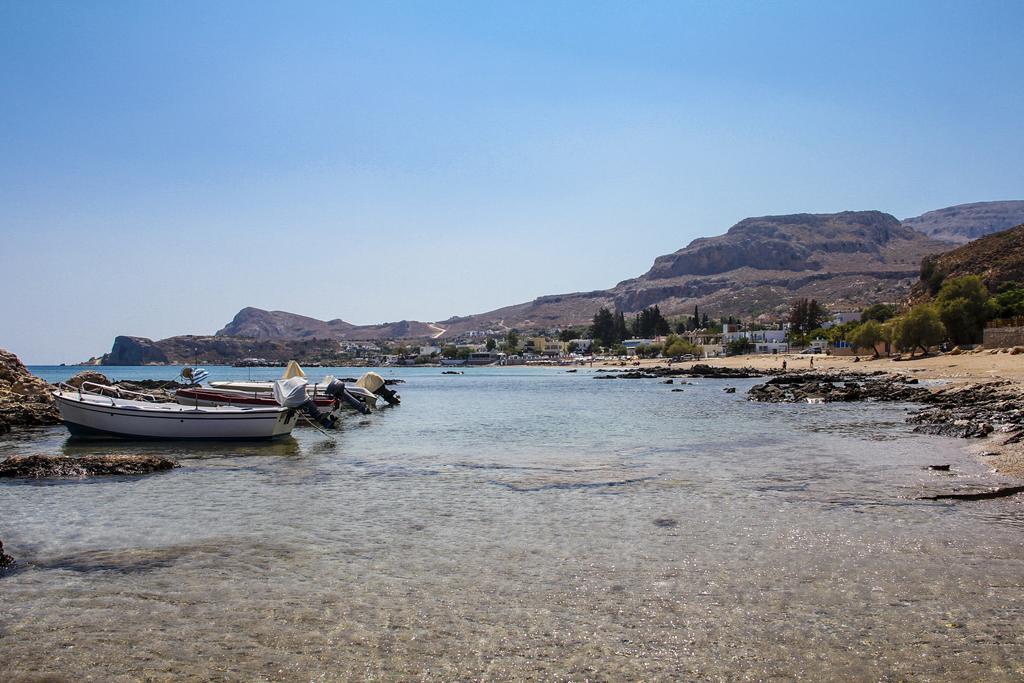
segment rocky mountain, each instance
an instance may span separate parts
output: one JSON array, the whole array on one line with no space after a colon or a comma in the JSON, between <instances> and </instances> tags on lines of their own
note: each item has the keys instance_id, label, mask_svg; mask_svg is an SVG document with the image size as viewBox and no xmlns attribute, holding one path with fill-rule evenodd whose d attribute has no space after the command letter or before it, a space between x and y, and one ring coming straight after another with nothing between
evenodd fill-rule
<instances>
[{"instance_id":1,"label":"rocky mountain","mask_svg":"<svg viewBox=\"0 0 1024 683\"><path fill-rule=\"evenodd\" d=\"M876 211L851 211L833 214L801 214L747 218L717 237L697 239L676 252L656 258L649 272L607 290L541 297L533 301L469 317L452 318L438 323L450 335L472 329L547 327L587 324L601 305L631 313L656 303L665 314L688 313L696 305L714 315L752 315L783 311L793 298L808 296L841 308L858 306L875 301L892 301L905 297L918 277L922 258L948 249L948 244L934 240L906 226L891 215Z\"/></svg>"},{"instance_id":2,"label":"rocky mountain","mask_svg":"<svg viewBox=\"0 0 1024 683\"><path fill-rule=\"evenodd\" d=\"M193 364L220 364L229 363L245 358L254 357L283 362L293 359L303 362L329 362L339 356L339 347L337 341L325 339L290 340L286 339L268 340L221 336L182 335L160 340L128 336L116 337L111 351L100 358L100 365Z\"/></svg>"},{"instance_id":3,"label":"rocky mountain","mask_svg":"<svg viewBox=\"0 0 1024 683\"><path fill-rule=\"evenodd\" d=\"M995 201L964 204L931 211L917 217L904 219L903 223L935 239L959 244L1024 223L1024 199L1011 201Z\"/></svg>"},{"instance_id":4,"label":"rocky mountain","mask_svg":"<svg viewBox=\"0 0 1024 683\"><path fill-rule=\"evenodd\" d=\"M352 330L355 326L341 319L323 321L309 317L281 311L271 311L250 307L246 307L239 311L227 325L216 333L217 336L235 336L255 339L331 338Z\"/></svg>"},{"instance_id":5,"label":"rocky mountain","mask_svg":"<svg viewBox=\"0 0 1024 683\"><path fill-rule=\"evenodd\" d=\"M928 258L922 267L921 281L915 285L914 298L925 298L928 290L936 290L944 279L966 275L977 275L981 277L990 291L995 291L999 285L1005 282L1024 282L1024 223L1010 229L984 236L965 245Z\"/></svg>"},{"instance_id":6,"label":"rocky mountain","mask_svg":"<svg viewBox=\"0 0 1024 683\"><path fill-rule=\"evenodd\" d=\"M260 358L284 363L289 360L325 363L340 362L340 341L351 340L370 341L388 339L425 339L435 335L441 330L429 324L413 321L402 321L377 325L357 326L339 319L327 321L280 311L267 311L255 308L244 308L229 323L214 335L183 335L157 340L134 336L117 336L110 352L98 359L101 365L189 364L193 363L212 364L230 363L245 358Z\"/></svg>"},{"instance_id":7,"label":"rocky mountain","mask_svg":"<svg viewBox=\"0 0 1024 683\"><path fill-rule=\"evenodd\" d=\"M220 337L233 337L262 340L279 339L297 340L302 339L365 340L409 338L434 336L439 330L427 323L404 320L396 322L361 326L352 324L340 319L326 321L282 311L269 311L251 307L240 310L230 323L215 334Z\"/></svg>"}]
</instances>

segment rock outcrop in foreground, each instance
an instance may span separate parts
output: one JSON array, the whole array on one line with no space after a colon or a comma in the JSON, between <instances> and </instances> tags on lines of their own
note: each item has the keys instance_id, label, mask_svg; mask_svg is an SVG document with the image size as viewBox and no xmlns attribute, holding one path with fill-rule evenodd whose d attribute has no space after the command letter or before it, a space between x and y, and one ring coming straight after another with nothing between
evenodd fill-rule
<instances>
[{"instance_id":1,"label":"rock outcrop in foreground","mask_svg":"<svg viewBox=\"0 0 1024 683\"><path fill-rule=\"evenodd\" d=\"M138 475L173 469L180 466L175 461L155 456L139 455L91 455L79 457L35 455L31 456L13 456L0 463L0 478L66 478L108 475Z\"/></svg>"},{"instance_id":2,"label":"rock outcrop in foreground","mask_svg":"<svg viewBox=\"0 0 1024 683\"><path fill-rule=\"evenodd\" d=\"M0 348L0 433L6 433L14 426L36 426L60 424L61 420L52 396L50 384L31 374L17 356Z\"/></svg>"}]
</instances>

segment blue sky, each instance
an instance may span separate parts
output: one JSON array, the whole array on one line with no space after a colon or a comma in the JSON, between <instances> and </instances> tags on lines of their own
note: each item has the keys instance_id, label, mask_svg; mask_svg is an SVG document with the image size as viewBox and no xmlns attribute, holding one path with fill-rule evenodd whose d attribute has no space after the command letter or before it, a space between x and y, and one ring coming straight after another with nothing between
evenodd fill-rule
<instances>
[{"instance_id":1,"label":"blue sky","mask_svg":"<svg viewBox=\"0 0 1024 683\"><path fill-rule=\"evenodd\" d=\"M603 288L644 272L655 258L752 215L876 208L903 217L962 202L1024 198L1024 49L1024 2L899 2L389 3L5 2L0 5L0 233L2 243L0 343L33 363L72 361L105 352L117 333L153 337L215 331L246 305L366 323L475 313L553 293Z\"/></svg>"}]
</instances>

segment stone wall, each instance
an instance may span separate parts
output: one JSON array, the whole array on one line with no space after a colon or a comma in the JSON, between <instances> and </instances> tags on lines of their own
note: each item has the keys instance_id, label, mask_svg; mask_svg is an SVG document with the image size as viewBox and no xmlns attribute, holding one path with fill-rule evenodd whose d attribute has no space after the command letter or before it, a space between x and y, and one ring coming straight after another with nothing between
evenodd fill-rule
<instances>
[{"instance_id":1,"label":"stone wall","mask_svg":"<svg viewBox=\"0 0 1024 683\"><path fill-rule=\"evenodd\" d=\"M1024 345L1024 326L1019 326L1015 327L985 328L983 335L983 344L985 348L1003 348Z\"/></svg>"}]
</instances>

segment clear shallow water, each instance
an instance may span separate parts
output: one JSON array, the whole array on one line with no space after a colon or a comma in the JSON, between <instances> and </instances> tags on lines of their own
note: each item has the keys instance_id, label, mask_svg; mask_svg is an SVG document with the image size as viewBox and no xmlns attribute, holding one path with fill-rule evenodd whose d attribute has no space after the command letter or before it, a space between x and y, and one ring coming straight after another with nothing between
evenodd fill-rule
<instances>
[{"instance_id":1,"label":"clear shallow water","mask_svg":"<svg viewBox=\"0 0 1024 683\"><path fill-rule=\"evenodd\" d=\"M915 501L913 496L969 482L997 482L956 441L910 434L901 407L874 405L752 405L742 394L754 381L693 380L694 385L662 385L653 380L596 380L585 368L572 375L556 369L469 369L464 376L445 376L433 369L386 369L384 375L404 378L402 407L348 420L334 443L312 430L296 431L296 439L265 445L81 444L54 427L0 442L0 458L15 453L139 452L180 458L180 470L138 479L0 484L0 537L24 568L0 580L0 649L8 670L21 675L60 673L71 679L185 678L330 680L345 679L832 679L1019 680L1024 674L1024 507L1018 499L954 504ZM115 378L174 376L176 368L106 369ZM249 377L249 369L215 369L214 377ZM952 463L954 475L924 471L931 463ZM281 370L252 370L253 377L275 377ZM333 372L358 377L360 369Z\"/></svg>"}]
</instances>

